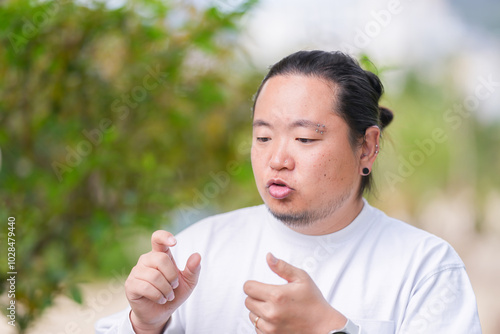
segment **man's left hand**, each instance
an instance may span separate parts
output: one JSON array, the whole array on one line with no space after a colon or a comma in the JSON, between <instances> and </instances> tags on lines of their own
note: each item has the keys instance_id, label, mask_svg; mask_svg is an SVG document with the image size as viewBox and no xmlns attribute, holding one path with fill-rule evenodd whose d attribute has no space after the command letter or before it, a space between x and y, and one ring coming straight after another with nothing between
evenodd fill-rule
<instances>
[{"instance_id":1,"label":"man's left hand","mask_svg":"<svg viewBox=\"0 0 500 334\"><path fill-rule=\"evenodd\" d=\"M285 333L290 334L309 333L326 334L331 330L343 328L347 321L346 317L329 305L314 282L305 271L295 267L282 260L277 259L269 252L266 259L272 271L287 281L289 283L282 285L272 285L254 281L247 281L244 285L244 291L247 295L245 304L250 312L249 317L254 325L257 318L256 333L261 334Z\"/></svg>"}]
</instances>

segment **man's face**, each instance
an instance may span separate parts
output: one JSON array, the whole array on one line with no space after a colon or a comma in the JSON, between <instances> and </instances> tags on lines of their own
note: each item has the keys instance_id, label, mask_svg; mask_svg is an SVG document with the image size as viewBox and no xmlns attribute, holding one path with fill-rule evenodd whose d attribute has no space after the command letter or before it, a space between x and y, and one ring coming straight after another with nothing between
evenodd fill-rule
<instances>
[{"instance_id":1,"label":"man's face","mask_svg":"<svg viewBox=\"0 0 500 334\"><path fill-rule=\"evenodd\" d=\"M353 151L349 143L349 129L345 121L334 112L335 86L322 79L298 75L279 75L268 80L261 91L255 106L251 157L254 174L258 190L265 203L273 214L282 221L296 227L305 226L318 221L329 221L339 210L359 200L357 193L360 185L359 164L360 150Z\"/></svg>"}]
</instances>

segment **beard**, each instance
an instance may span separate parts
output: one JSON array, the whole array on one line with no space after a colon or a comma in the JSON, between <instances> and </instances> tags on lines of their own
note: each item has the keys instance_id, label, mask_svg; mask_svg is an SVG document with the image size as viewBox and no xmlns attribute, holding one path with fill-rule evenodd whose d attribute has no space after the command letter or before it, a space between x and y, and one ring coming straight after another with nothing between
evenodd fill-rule
<instances>
[{"instance_id":1,"label":"beard","mask_svg":"<svg viewBox=\"0 0 500 334\"><path fill-rule=\"evenodd\" d=\"M278 220L291 227L302 227L310 225L314 222L322 218L326 218L328 215L323 213L321 218L316 212L305 211L301 212L287 213L279 213L274 211L269 207L267 207L270 213Z\"/></svg>"},{"instance_id":2,"label":"beard","mask_svg":"<svg viewBox=\"0 0 500 334\"><path fill-rule=\"evenodd\" d=\"M286 225L290 227L305 227L313 224L318 221L320 221L332 216L349 198L351 194L351 191L347 191L339 197L331 200L328 204L321 208L313 210L294 211L282 212L277 212L267 205L266 206L268 210L274 217L282 222Z\"/></svg>"}]
</instances>

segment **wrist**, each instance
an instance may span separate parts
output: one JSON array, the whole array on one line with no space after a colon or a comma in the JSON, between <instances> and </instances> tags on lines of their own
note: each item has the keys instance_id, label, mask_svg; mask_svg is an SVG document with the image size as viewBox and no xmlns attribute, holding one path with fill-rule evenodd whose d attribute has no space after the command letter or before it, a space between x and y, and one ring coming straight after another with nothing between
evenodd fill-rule
<instances>
[{"instance_id":1,"label":"wrist","mask_svg":"<svg viewBox=\"0 0 500 334\"><path fill-rule=\"evenodd\" d=\"M345 316L329 305L329 309L322 318L321 324L318 329L317 334L326 334L331 332L332 330L341 329L346 325L348 320Z\"/></svg>"},{"instance_id":2,"label":"wrist","mask_svg":"<svg viewBox=\"0 0 500 334\"><path fill-rule=\"evenodd\" d=\"M131 324L135 333L138 334L162 334L170 318L169 316L165 321L161 321L154 323L145 323L140 320L132 310L129 315Z\"/></svg>"},{"instance_id":3,"label":"wrist","mask_svg":"<svg viewBox=\"0 0 500 334\"><path fill-rule=\"evenodd\" d=\"M333 330L327 333L330 334L336 334L334 333L341 334L359 334L360 332L360 327L348 319L346 325L342 328L339 330Z\"/></svg>"}]
</instances>

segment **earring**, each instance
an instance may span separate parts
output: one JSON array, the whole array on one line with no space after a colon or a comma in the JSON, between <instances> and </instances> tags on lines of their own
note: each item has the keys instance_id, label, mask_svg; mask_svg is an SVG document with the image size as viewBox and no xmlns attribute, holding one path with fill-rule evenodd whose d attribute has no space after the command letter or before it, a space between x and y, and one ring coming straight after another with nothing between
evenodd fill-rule
<instances>
[{"instance_id":1,"label":"earring","mask_svg":"<svg viewBox=\"0 0 500 334\"><path fill-rule=\"evenodd\" d=\"M362 169L362 175L365 176L369 175L370 171L370 169L365 167L365 168Z\"/></svg>"}]
</instances>

